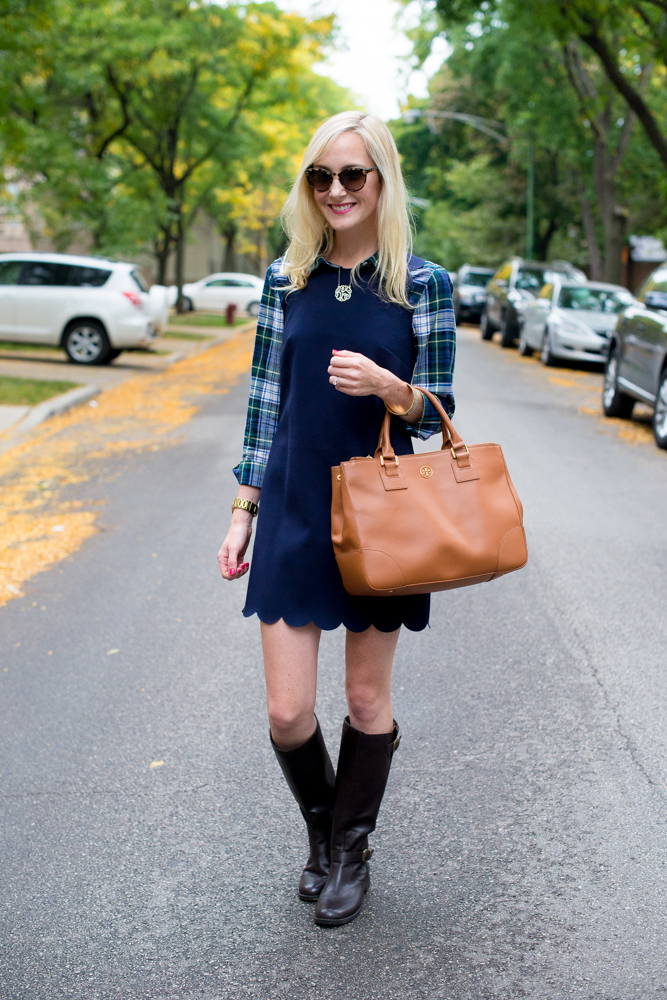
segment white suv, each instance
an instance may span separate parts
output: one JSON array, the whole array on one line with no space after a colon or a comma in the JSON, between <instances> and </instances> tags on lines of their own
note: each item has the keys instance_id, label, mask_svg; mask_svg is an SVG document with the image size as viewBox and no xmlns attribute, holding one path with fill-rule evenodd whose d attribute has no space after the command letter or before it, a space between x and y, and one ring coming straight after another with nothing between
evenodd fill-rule
<instances>
[{"instance_id":1,"label":"white suv","mask_svg":"<svg viewBox=\"0 0 667 1000\"><path fill-rule=\"evenodd\" d=\"M91 256L28 252L0 254L0 340L61 346L72 362L91 365L107 364L120 354L122 350L147 346L165 324L168 313L166 288L154 286L150 293L141 273L134 265Z\"/></svg>"}]
</instances>

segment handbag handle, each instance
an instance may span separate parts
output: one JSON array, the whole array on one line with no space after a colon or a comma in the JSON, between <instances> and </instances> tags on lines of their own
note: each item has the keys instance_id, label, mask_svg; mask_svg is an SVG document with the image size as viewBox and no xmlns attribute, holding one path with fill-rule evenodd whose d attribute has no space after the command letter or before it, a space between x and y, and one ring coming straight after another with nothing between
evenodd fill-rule
<instances>
[{"instance_id":1,"label":"handbag handle","mask_svg":"<svg viewBox=\"0 0 667 1000\"><path fill-rule=\"evenodd\" d=\"M468 448L456 430L438 398L431 391L419 386L413 387L424 394L430 401L440 416L443 436L442 450L449 447L455 460L466 459L469 455ZM388 460L396 462L396 456L390 440L390 429L391 413L387 410L384 417L374 458L382 458L383 463Z\"/></svg>"}]
</instances>

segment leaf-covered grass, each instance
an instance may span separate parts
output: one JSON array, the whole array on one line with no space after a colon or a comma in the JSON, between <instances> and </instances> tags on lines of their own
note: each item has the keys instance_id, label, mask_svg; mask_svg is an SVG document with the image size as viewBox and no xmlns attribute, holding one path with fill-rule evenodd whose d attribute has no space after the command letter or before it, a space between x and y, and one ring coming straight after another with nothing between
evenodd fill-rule
<instances>
[{"instance_id":1,"label":"leaf-covered grass","mask_svg":"<svg viewBox=\"0 0 667 1000\"><path fill-rule=\"evenodd\" d=\"M81 384L67 381L50 381L4 376L0 376L0 404L9 405L35 405L71 389L76 388Z\"/></svg>"},{"instance_id":2,"label":"leaf-covered grass","mask_svg":"<svg viewBox=\"0 0 667 1000\"><path fill-rule=\"evenodd\" d=\"M187 326L214 327L223 327L227 326L225 313L214 314L192 313L185 313L183 314L173 314L170 318L170 325ZM234 326L246 324L251 320L247 317L235 317Z\"/></svg>"}]
</instances>

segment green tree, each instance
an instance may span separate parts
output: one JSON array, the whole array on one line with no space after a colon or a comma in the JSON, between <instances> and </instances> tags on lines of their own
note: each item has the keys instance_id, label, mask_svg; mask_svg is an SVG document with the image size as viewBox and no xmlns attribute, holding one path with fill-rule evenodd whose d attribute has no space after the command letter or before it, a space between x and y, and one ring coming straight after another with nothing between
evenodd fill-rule
<instances>
[{"instance_id":1,"label":"green tree","mask_svg":"<svg viewBox=\"0 0 667 1000\"><path fill-rule=\"evenodd\" d=\"M95 249L106 250L152 242L162 281L170 254L175 248L177 284L182 285L185 240L193 219L242 163L257 163L272 170L280 138L262 125L273 121L279 108L287 134L303 136L303 124L340 107L343 91L315 84L312 68L332 30L331 17L311 22L266 3L222 7L195 0L52 0L46 16L39 24L25 18L20 25L21 60L0 57L0 71L10 106L3 137L13 163L32 182L30 197L38 203L62 247L80 230L90 231Z\"/></svg>"},{"instance_id":2,"label":"green tree","mask_svg":"<svg viewBox=\"0 0 667 1000\"><path fill-rule=\"evenodd\" d=\"M657 157L652 151L641 159L634 154L639 149L646 153L647 142L635 131L636 116L610 83L597 60L573 32L556 32L553 18L542 16L549 3L532 4L518 0L438 0L435 10L429 6L414 40L421 58L428 52L430 40L447 26L447 37L454 47L446 72L432 83L431 107L444 100L449 108L498 118L507 124L508 143L507 166L514 167L515 183L531 135L535 139L537 188L535 246L539 256L566 256L581 263L590 263L592 275L619 282L621 275L621 256L628 219L647 217L642 205L658 196L661 185L656 175ZM656 74L651 66L632 62L636 88L656 105L660 103ZM488 178L492 212L504 214ZM506 169L489 146L492 167ZM582 257L581 236L586 239L588 262ZM665 224L655 215L651 227ZM480 140L468 140L472 151Z\"/></svg>"}]
</instances>

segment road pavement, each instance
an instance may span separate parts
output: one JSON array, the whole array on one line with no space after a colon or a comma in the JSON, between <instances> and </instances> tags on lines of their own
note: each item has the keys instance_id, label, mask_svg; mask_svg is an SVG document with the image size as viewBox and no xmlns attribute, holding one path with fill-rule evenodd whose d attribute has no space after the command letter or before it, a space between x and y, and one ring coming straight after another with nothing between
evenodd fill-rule
<instances>
[{"instance_id":1,"label":"road pavement","mask_svg":"<svg viewBox=\"0 0 667 1000\"><path fill-rule=\"evenodd\" d=\"M595 415L599 376L542 368L462 328L456 364L457 427L468 441L499 440L525 508L530 557L527 569L487 585L434 596L431 629L401 637L395 669L395 713L403 732L373 843L372 886L358 921L338 929L314 928L311 907L298 901L295 888L304 855L304 829L267 742L258 623L241 618L244 586L220 582L215 559L236 487L230 471L240 452L248 379L227 395L210 395L173 447L124 457L120 475L71 484L72 498L105 497L100 532L67 561L30 581L25 596L0 609L3 648L0 678L2 866L0 997L4 1000L215 1000L245 998L264 1000L432 1000L561 1000L659 1000L667 991L665 924L667 869L667 748L665 658L667 456L653 447L642 424L606 423ZM334 754L344 715L341 630L323 636L318 713Z\"/></svg>"}]
</instances>

